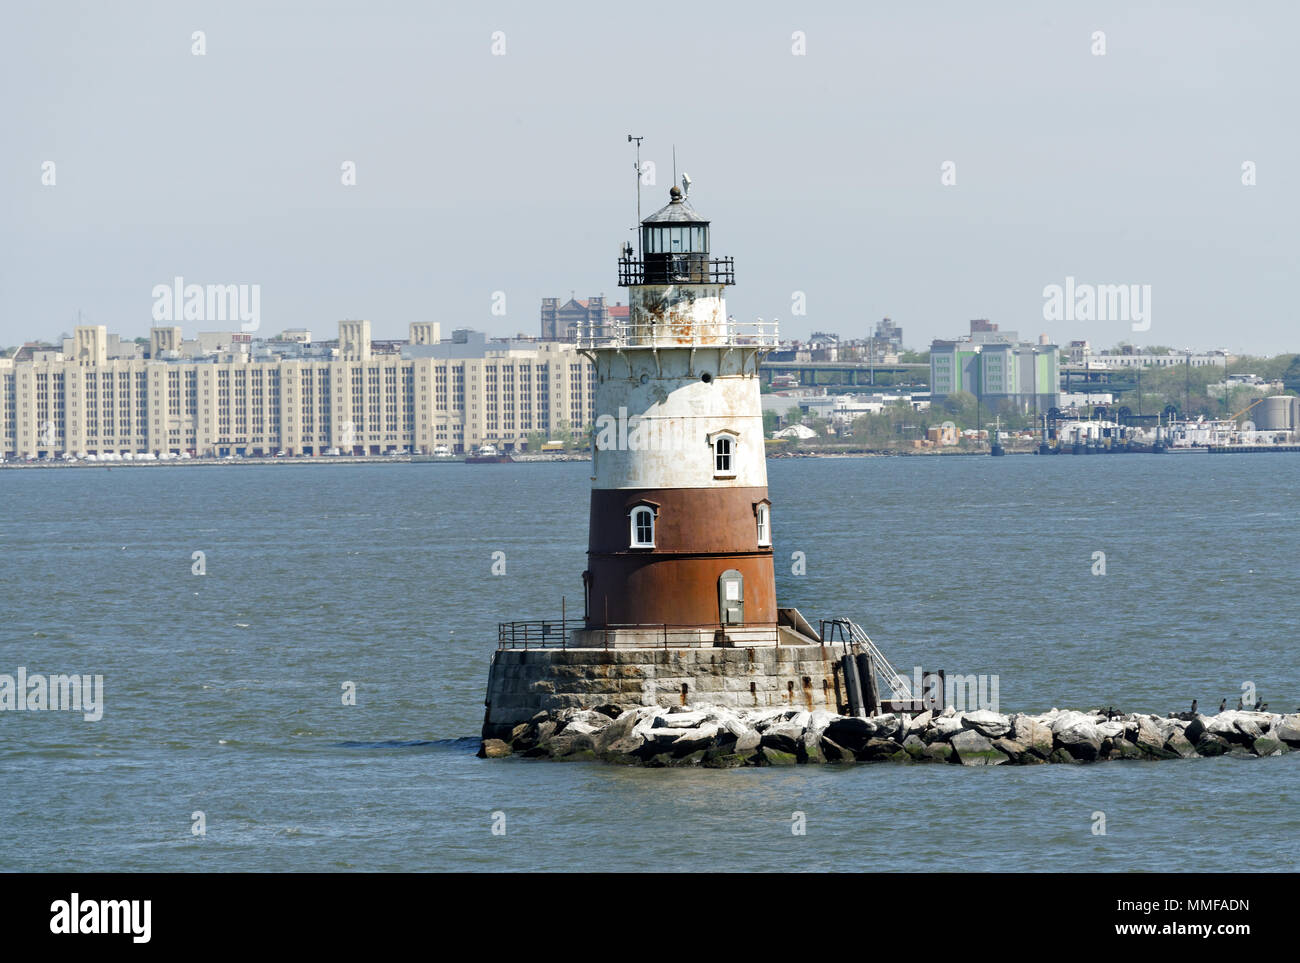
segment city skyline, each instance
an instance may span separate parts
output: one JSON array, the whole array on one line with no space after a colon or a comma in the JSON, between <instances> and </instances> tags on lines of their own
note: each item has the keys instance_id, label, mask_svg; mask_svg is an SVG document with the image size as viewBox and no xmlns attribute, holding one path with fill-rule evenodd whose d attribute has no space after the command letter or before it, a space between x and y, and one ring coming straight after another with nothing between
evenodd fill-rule
<instances>
[{"instance_id":1,"label":"city skyline","mask_svg":"<svg viewBox=\"0 0 1300 963\"><path fill-rule=\"evenodd\" d=\"M59 7L17 10L5 44L7 146L0 168L6 214L0 341L11 345L71 329L77 316L122 332L149 328L153 288L179 275L203 284L258 284L265 328L321 327L344 317L370 318L377 338L398 337L413 319L480 329L497 338L534 330L539 299L572 289L617 299L616 257L635 220L634 133L655 175L642 191L642 215L664 204L675 174L692 173L692 204L720 225L712 246L738 263L731 310L739 318L779 319L784 337L804 339L815 329L861 338L885 315L902 325L918 348L980 316L1057 343L1130 341L1265 355L1297 349L1288 280L1300 247L1289 227L1300 133L1279 122L1297 78L1286 44L1298 17L1282 4L1252 6L1249 24L1204 6L1167 18L1152 4L1048 12L1025 6L989 13L944 3L931 8L798 11L758 4L741 19L725 8L667 7L660 17L578 4L562 21L524 5L445 13L398 3L358 24L349 5L193 5L148 12ZM1151 286L1146 320L1045 321L1046 288L1067 283ZM652 51L692 96L641 97L662 80L625 73Z\"/></svg>"}]
</instances>

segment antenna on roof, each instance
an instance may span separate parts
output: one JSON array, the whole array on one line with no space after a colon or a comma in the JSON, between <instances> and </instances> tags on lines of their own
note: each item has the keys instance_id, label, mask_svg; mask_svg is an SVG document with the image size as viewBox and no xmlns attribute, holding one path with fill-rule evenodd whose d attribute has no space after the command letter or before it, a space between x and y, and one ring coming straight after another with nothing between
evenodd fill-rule
<instances>
[{"instance_id":1,"label":"antenna on roof","mask_svg":"<svg viewBox=\"0 0 1300 963\"><path fill-rule=\"evenodd\" d=\"M692 183L691 179L687 173L683 172L681 180L682 183L684 196L689 197L690 189Z\"/></svg>"},{"instance_id":2,"label":"antenna on roof","mask_svg":"<svg viewBox=\"0 0 1300 963\"><path fill-rule=\"evenodd\" d=\"M637 217L636 226L632 229L637 233L638 241L638 259L641 254L640 228L641 216L641 193L642 171L640 159L640 147L643 136L627 135L628 142L636 142L636 165L637 205Z\"/></svg>"}]
</instances>

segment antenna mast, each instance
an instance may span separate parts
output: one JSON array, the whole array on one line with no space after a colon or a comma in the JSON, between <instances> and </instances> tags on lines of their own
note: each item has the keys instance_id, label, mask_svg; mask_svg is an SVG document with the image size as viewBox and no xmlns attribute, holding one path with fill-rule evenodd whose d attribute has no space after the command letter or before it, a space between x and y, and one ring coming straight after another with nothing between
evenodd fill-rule
<instances>
[{"instance_id":1,"label":"antenna mast","mask_svg":"<svg viewBox=\"0 0 1300 963\"><path fill-rule=\"evenodd\" d=\"M640 157L640 147L643 136L627 135L628 142L636 142L636 175L637 197L637 216L636 225L633 229L636 233L638 242L637 247L639 260L642 256L640 231L641 215L641 191L642 171Z\"/></svg>"}]
</instances>

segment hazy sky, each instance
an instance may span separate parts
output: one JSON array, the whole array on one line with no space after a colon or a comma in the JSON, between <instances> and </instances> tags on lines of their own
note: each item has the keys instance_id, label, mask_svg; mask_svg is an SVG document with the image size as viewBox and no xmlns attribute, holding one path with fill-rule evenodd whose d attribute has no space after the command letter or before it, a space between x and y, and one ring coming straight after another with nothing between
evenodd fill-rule
<instances>
[{"instance_id":1,"label":"hazy sky","mask_svg":"<svg viewBox=\"0 0 1300 963\"><path fill-rule=\"evenodd\" d=\"M260 284L262 334L297 326L333 338L338 318L370 318L375 338L404 337L410 320L536 335L541 297L598 294L627 302L616 282L616 254L635 218L634 133L658 175L643 197L646 214L667 201L674 142L697 209L713 220L713 251L737 259L728 309L739 318L780 318L785 337L822 329L862 337L885 315L902 326L909 346L966 332L969 318L988 317L1008 329L1108 346L1121 340L1266 353L1300 349L1296 287L1300 166L1300 14L1295 3L932 3L446 4L366 2L4 4L0 24L0 345L56 336L83 317L129 337L148 334L155 285L179 276L194 284ZM1151 284L1151 330L1135 335L1127 321L1044 321L1044 287L1070 276L1082 284ZM356 186L341 184L343 162L356 163ZM940 183L944 162L955 163L956 185ZM185 323L185 336L230 325ZM495 291L505 292L506 316L491 313ZM1254 162L1257 184L1243 186L1243 163ZM806 315L791 314L795 291L806 296ZM54 161L55 185L42 185L44 162ZM1105 32L1105 56L1094 55L1094 31ZM493 55L495 31L504 34L505 55ZM201 29L207 53L190 52Z\"/></svg>"}]
</instances>

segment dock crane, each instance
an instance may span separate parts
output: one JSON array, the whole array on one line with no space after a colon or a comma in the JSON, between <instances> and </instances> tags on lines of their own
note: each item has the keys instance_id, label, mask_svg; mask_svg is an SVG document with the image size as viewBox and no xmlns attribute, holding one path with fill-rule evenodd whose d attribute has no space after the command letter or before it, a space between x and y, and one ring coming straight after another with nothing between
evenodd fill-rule
<instances>
[{"instance_id":1,"label":"dock crane","mask_svg":"<svg viewBox=\"0 0 1300 963\"><path fill-rule=\"evenodd\" d=\"M1245 408L1230 417L1230 420L1235 422L1239 418L1247 413L1264 400L1266 396L1261 396Z\"/></svg>"}]
</instances>

